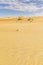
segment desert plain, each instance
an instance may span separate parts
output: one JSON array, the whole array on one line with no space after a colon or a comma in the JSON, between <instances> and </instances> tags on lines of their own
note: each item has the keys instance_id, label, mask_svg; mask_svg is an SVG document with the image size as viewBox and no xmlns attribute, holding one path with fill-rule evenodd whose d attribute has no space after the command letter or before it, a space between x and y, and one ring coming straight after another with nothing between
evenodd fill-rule
<instances>
[{"instance_id":1,"label":"desert plain","mask_svg":"<svg viewBox=\"0 0 43 65\"><path fill-rule=\"evenodd\" d=\"M40 17L33 17L32 21L30 23L30 20L26 20L29 18L17 19L19 18L0 18L0 65L43 65L43 17L42 16Z\"/></svg>"}]
</instances>

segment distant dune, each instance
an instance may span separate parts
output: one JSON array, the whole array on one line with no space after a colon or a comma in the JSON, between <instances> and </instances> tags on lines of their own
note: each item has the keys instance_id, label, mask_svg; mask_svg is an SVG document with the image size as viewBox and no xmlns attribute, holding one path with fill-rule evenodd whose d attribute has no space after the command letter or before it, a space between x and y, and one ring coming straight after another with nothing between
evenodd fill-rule
<instances>
[{"instance_id":1,"label":"distant dune","mask_svg":"<svg viewBox=\"0 0 43 65\"><path fill-rule=\"evenodd\" d=\"M21 17L12 17L0 18L0 23L14 23L18 22L22 23L25 22L23 23L27 22L31 22L30 21L35 23L36 22L43 22L43 16L33 17L25 17L19 16Z\"/></svg>"}]
</instances>

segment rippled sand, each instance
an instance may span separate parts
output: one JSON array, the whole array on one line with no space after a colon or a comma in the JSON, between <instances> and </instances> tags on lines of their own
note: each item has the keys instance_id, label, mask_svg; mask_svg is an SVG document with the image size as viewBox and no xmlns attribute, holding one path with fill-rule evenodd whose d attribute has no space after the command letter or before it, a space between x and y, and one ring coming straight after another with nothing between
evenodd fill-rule
<instances>
[{"instance_id":1,"label":"rippled sand","mask_svg":"<svg viewBox=\"0 0 43 65\"><path fill-rule=\"evenodd\" d=\"M5 24L0 24L0 65L43 65L43 23L15 23L11 24L3 23Z\"/></svg>"}]
</instances>

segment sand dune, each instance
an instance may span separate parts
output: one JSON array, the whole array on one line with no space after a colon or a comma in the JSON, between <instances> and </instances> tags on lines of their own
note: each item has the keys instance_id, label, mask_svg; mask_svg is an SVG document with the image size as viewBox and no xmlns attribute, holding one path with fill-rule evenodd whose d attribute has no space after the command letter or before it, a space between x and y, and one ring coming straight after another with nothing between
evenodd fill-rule
<instances>
[{"instance_id":1,"label":"sand dune","mask_svg":"<svg viewBox=\"0 0 43 65\"><path fill-rule=\"evenodd\" d=\"M20 20L8 19L0 19L0 65L43 65L43 17L34 17L32 23L31 23L26 20L26 21L26 23L24 23L25 20L19 21ZM13 22L14 20L15 22L16 23ZM20 23L21 22L23 23Z\"/></svg>"},{"instance_id":2,"label":"sand dune","mask_svg":"<svg viewBox=\"0 0 43 65\"><path fill-rule=\"evenodd\" d=\"M30 20L33 20L31 21L35 23L38 22L36 23L43 22L43 17L39 16L41 17L10 17L4 18L0 18L0 23L18 23L16 22L21 23L25 22L23 23L27 22L25 23L30 22ZM32 18L29 20L27 19ZM19 20L20 19L22 20Z\"/></svg>"}]
</instances>

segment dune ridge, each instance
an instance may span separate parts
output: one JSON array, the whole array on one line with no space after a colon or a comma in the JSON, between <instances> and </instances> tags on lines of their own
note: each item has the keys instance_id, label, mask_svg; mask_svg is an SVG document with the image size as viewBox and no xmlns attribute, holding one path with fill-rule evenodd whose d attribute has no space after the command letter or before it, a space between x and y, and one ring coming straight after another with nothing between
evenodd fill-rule
<instances>
[{"instance_id":1,"label":"dune ridge","mask_svg":"<svg viewBox=\"0 0 43 65\"><path fill-rule=\"evenodd\" d=\"M43 16L39 16L39 17L37 16L37 17L22 17L22 16L19 16L19 17L6 17L6 18L0 18L0 23L17 23L17 22L25 23L25 22L30 22L30 20L32 20L32 22L36 23L35 22L43 22ZM30 20L27 19L31 18ZM19 19L19 18L21 18ZM20 20L20 19L22 19Z\"/></svg>"}]
</instances>

